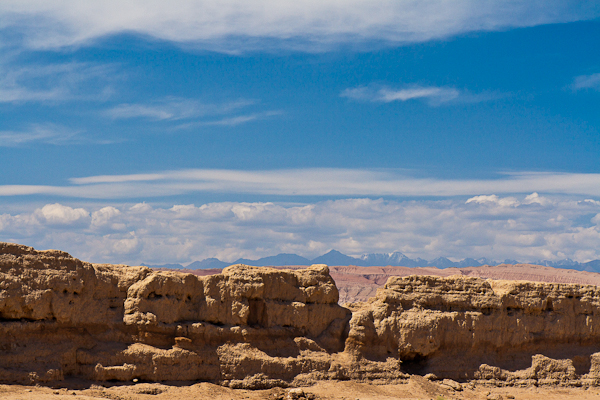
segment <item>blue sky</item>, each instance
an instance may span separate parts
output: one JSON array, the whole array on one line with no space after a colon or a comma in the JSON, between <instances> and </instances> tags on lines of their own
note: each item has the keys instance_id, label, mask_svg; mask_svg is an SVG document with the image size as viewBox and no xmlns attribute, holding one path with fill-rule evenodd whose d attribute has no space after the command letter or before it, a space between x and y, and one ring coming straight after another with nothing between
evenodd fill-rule
<instances>
[{"instance_id":1,"label":"blue sky","mask_svg":"<svg viewBox=\"0 0 600 400\"><path fill-rule=\"evenodd\" d=\"M0 6L0 239L45 248L61 248L87 260L132 263L187 262L216 255L226 260L293 252L310 257L334 248L349 254L396 251L429 259L439 256L505 258L524 260L572 258L582 262L600 257L600 2L565 1L382 1L375 5L363 0L310 2L238 1L119 2L5 1Z\"/></svg>"}]
</instances>

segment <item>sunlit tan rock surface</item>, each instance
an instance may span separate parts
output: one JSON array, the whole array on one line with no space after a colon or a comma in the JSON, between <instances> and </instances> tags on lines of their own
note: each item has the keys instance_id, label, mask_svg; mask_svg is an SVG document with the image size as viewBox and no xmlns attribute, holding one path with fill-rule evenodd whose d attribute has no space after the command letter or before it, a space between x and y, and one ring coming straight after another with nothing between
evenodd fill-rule
<instances>
[{"instance_id":1,"label":"sunlit tan rock surface","mask_svg":"<svg viewBox=\"0 0 600 400\"><path fill-rule=\"evenodd\" d=\"M549 267L529 264L500 264L502 265L443 269L432 267L420 267L376 266L372 267L350 266L329 266L330 274L335 281L338 288L341 305L357 301L365 301L375 296L377 289L382 288L391 276L429 275L446 277L456 275L461 275L499 280L522 280L552 283L572 283L584 285L600 285L600 274L591 272ZM220 273L221 269L212 269L208 270L179 270L199 275L215 274ZM286 269L301 269L306 267L287 266Z\"/></svg>"},{"instance_id":2,"label":"sunlit tan rock surface","mask_svg":"<svg viewBox=\"0 0 600 400\"><path fill-rule=\"evenodd\" d=\"M287 270L234 265L215 275L202 276L119 265L101 265L82 262L61 251L39 251L23 246L0 242L0 381L21 383L52 382L75 378L97 381L207 381L238 388L259 388L308 384L323 380L351 380L385 383L406 381L409 373L434 374L437 379L472 380L504 385L598 385L600 374L600 290L590 285L485 280L467 276L436 277L427 275L390 278L371 300L342 307L338 305L339 293L327 267L319 264L305 269Z\"/></svg>"},{"instance_id":3,"label":"sunlit tan rock surface","mask_svg":"<svg viewBox=\"0 0 600 400\"><path fill-rule=\"evenodd\" d=\"M600 349L600 291L599 287L568 284L549 284L520 281L484 280L464 276L440 277L426 276L390 277L384 289L378 290L376 297L367 303L354 306L346 347L357 351L372 359L392 356L401 359L406 370L423 374L429 373L454 379L494 379L517 380L555 377L557 368L562 380L571 380L583 375L588 379L597 379L595 359L589 357ZM542 354L561 361L549 366L538 367L542 360L535 354ZM490 366L514 372L513 374L494 369Z\"/></svg>"}]
</instances>

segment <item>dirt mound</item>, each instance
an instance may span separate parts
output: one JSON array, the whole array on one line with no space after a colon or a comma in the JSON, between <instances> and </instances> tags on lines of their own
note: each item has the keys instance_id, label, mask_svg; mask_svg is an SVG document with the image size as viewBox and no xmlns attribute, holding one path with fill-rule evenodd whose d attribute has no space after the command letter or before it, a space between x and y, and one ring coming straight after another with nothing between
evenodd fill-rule
<instances>
[{"instance_id":1,"label":"dirt mound","mask_svg":"<svg viewBox=\"0 0 600 400\"><path fill-rule=\"evenodd\" d=\"M235 388L262 388L306 385L325 380L350 380L383 383L405 383L411 372L439 379L470 380L505 385L597 385L600 381L600 288L590 285L533 283L518 281L490 281L468 276L425 276L391 277L369 302L340 307L338 290L327 266L317 265L304 269L288 270L235 265L224 269L220 274L202 276L119 265L96 265L80 261L61 251L39 251L23 246L0 242L0 370L0 381L25 383L58 382L72 377L94 381L207 381Z\"/></svg>"}]
</instances>

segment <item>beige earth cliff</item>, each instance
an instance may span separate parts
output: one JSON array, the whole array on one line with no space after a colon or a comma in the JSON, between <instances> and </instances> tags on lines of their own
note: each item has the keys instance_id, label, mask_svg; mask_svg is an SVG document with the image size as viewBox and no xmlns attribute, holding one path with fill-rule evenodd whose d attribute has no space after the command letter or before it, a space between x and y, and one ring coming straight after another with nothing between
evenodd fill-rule
<instances>
[{"instance_id":1,"label":"beige earth cliff","mask_svg":"<svg viewBox=\"0 0 600 400\"><path fill-rule=\"evenodd\" d=\"M326 265L319 265L293 271L237 265L226 268L220 274L203 276L119 265L99 265L82 262L61 251L37 251L29 247L0 242L0 381L7 383L65 385L75 379L86 382L205 382L238 389L261 389L316 385L322 389L325 382L353 381L357 384L393 384L432 396L439 389L448 396L479 399L484 386L507 394L510 388L590 388L596 394L600 376L600 289L590 285L485 280L467 276L423 276L391 277L374 298L342 307L338 305L339 293ZM91 397L126 398L102 392L87 392ZM318 395L327 399L327 389Z\"/></svg>"},{"instance_id":2,"label":"beige earth cliff","mask_svg":"<svg viewBox=\"0 0 600 400\"><path fill-rule=\"evenodd\" d=\"M329 266L330 274L334 280L339 291L339 303L342 305L350 302L365 301L376 295L377 289L382 288L391 276L429 275L446 277L456 275L460 275L499 280L522 280L553 283L572 283L584 285L600 285L600 274L591 272L557 268L527 264L502 264L494 266L487 265L476 267L450 268L443 269L432 267L375 266L371 267L351 266ZM202 276L222 273L221 269L176 270L178 271ZM287 266L285 267L274 267L280 269L304 269L304 266Z\"/></svg>"}]
</instances>

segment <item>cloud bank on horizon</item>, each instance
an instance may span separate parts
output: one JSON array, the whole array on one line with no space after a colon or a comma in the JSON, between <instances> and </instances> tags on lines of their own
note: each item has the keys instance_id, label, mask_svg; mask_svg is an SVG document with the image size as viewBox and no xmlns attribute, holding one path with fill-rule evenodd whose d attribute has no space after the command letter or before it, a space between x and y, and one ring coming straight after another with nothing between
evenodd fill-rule
<instances>
[{"instance_id":1,"label":"cloud bank on horizon","mask_svg":"<svg viewBox=\"0 0 600 400\"><path fill-rule=\"evenodd\" d=\"M0 6L0 239L45 248L61 248L90 261L149 263L185 262L215 256L229 261L288 252L311 257L335 248L347 254L400 251L412 257L479 257L527 260L572 258L578 261L600 258L600 112L600 1L546 0L382 0L274 1L212 0L146 1L4 0Z\"/></svg>"},{"instance_id":2,"label":"cloud bank on horizon","mask_svg":"<svg viewBox=\"0 0 600 400\"><path fill-rule=\"evenodd\" d=\"M347 254L357 255L368 252L400 251L410 257L484 257L501 260L511 258L522 261L571 259L582 262L600 258L600 201L584 198L580 200L541 196L534 192L526 196L506 197L495 195L482 195L463 200L401 201L377 199L351 199L331 200L307 204L278 204L270 202L224 202L195 205L179 205L163 208L144 203L105 207L89 205L71 206L53 202L30 211L0 214L0 232L11 241L25 242L38 248L61 248L87 261L138 264L186 263L212 257L231 262L242 257L254 259L279 253L295 253L312 258L334 248Z\"/></svg>"}]
</instances>

